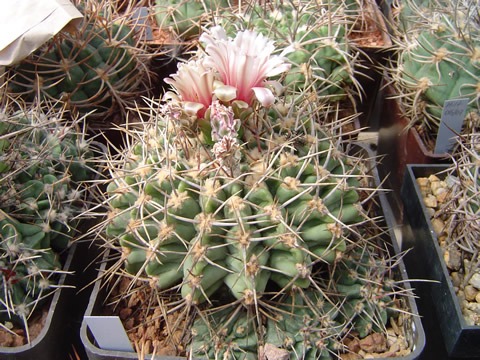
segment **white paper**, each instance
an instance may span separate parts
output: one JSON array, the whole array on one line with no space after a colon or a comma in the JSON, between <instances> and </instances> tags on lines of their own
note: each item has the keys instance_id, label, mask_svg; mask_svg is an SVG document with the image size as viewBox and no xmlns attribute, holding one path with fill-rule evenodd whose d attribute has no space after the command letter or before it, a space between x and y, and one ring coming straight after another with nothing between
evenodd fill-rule
<instances>
[{"instance_id":1,"label":"white paper","mask_svg":"<svg viewBox=\"0 0 480 360\"><path fill-rule=\"evenodd\" d=\"M444 154L450 152L454 144L456 135L461 133L462 128L469 99L467 98L446 100L442 112L442 116L437 136L434 154Z\"/></svg>"},{"instance_id":2,"label":"white paper","mask_svg":"<svg viewBox=\"0 0 480 360\"><path fill-rule=\"evenodd\" d=\"M117 316L85 316L84 318L98 345L101 349L115 351L135 352L126 333L119 317Z\"/></svg>"},{"instance_id":3,"label":"white paper","mask_svg":"<svg viewBox=\"0 0 480 360\"><path fill-rule=\"evenodd\" d=\"M22 60L34 51L68 25L77 26L83 16L69 0L0 0L0 66L5 65L12 65Z\"/></svg>"}]
</instances>

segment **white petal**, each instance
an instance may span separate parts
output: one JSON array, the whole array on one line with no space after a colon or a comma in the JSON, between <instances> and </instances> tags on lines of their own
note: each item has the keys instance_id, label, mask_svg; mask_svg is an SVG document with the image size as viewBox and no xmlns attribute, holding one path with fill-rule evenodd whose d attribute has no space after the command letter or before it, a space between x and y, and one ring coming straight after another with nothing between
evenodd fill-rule
<instances>
[{"instance_id":1,"label":"white petal","mask_svg":"<svg viewBox=\"0 0 480 360\"><path fill-rule=\"evenodd\" d=\"M227 85L220 85L222 86L217 86L214 91L214 93L219 100L226 102L233 100L237 97L237 90L235 87Z\"/></svg>"},{"instance_id":2,"label":"white petal","mask_svg":"<svg viewBox=\"0 0 480 360\"><path fill-rule=\"evenodd\" d=\"M257 99L263 106L268 107L274 104L275 98L271 90L263 87L254 87L253 90Z\"/></svg>"},{"instance_id":3,"label":"white petal","mask_svg":"<svg viewBox=\"0 0 480 360\"><path fill-rule=\"evenodd\" d=\"M283 92L284 88L282 84L278 81L270 80L272 81L266 81L265 84L271 86L273 89L274 94L278 96Z\"/></svg>"},{"instance_id":4,"label":"white petal","mask_svg":"<svg viewBox=\"0 0 480 360\"><path fill-rule=\"evenodd\" d=\"M184 105L184 109L186 113L190 116L196 116L199 110L200 110L205 107L204 106L204 105L200 103L190 102L185 102Z\"/></svg>"},{"instance_id":5,"label":"white petal","mask_svg":"<svg viewBox=\"0 0 480 360\"><path fill-rule=\"evenodd\" d=\"M176 101L180 101L178 95L171 91L168 91L163 95L162 100L163 101L171 100Z\"/></svg>"}]
</instances>

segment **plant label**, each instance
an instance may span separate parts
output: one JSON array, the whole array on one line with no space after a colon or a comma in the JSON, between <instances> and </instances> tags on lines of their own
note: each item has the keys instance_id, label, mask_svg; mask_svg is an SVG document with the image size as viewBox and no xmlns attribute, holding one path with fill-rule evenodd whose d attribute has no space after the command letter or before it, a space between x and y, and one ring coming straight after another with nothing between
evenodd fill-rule
<instances>
[{"instance_id":1,"label":"plant label","mask_svg":"<svg viewBox=\"0 0 480 360\"><path fill-rule=\"evenodd\" d=\"M119 317L117 316L85 316L84 318L98 345L101 349L115 351L119 351L134 352L134 350L127 335Z\"/></svg>"},{"instance_id":2,"label":"plant label","mask_svg":"<svg viewBox=\"0 0 480 360\"><path fill-rule=\"evenodd\" d=\"M448 153L452 148L454 144L456 136L461 133L462 128L469 99L467 98L460 99L448 100L445 101L440 124L437 136L434 154L441 154Z\"/></svg>"}]
</instances>

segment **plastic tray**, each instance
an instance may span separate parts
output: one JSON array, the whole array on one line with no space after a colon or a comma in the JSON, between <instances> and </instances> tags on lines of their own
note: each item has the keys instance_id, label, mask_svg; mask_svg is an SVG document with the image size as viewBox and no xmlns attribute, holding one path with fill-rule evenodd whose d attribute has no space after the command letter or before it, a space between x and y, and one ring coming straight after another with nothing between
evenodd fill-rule
<instances>
[{"instance_id":1,"label":"plastic tray","mask_svg":"<svg viewBox=\"0 0 480 360\"><path fill-rule=\"evenodd\" d=\"M443 258L443 253L438 243L437 237L433 229L415 179L419 177L426 177L446 169L446 165L424 165L412 164L407 166L401 194L404 207L404 248L411 248L410 254L405 261L410 277L417 277L435 281L418 283L418 287L428 307L434 308L437 323L435 327L441 331L446 351L450 357L480 357L480 326L467 326L462 315L457 297L454 290L446 265Z\"/></svg>"}]
</instances>

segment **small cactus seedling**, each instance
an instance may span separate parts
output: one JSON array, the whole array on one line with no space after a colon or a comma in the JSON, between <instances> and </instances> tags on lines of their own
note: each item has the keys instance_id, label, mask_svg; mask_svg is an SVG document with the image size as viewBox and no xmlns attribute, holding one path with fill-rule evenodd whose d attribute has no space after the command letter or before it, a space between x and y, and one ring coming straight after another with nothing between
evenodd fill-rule
<instances>
[{"instance_id":1,"label":"small cactus seedling","mask_svg":"<svg viewBox=\"0 0 480 360\"><path fill-rule=\"evenodd\" d=\"M67 109L83 114L94 111L91 116L104 117L119 108L124 108L130 100L147 90L150 73L148 69L148 55L127 15L117 16L109 11L108 2L105 0L98 4L89 0L85 3L79 2L79 8L85 16L78 30L71 34L64 32L58 34L25 60L10 69L8 87L11 94L17 96L28 102L32 102L36 99L40 101L48 101L52 104L66 103Z\"/></svg>"},{"instance_id":2,"label":"small cactus seedling","mask_svg":"<svg viewBox=\"0 0 480 360\"><path fill-rule=\"evenodd\" d=\"M0 114L0 268L2 283L0 293L0 317L2 321L23 322L28 333L27 322L34 310L39 307L42 301L55 291L59 274L62 270L58 254L68 247L77 230L79 215L86 210L86 188L82 183L92 178L94 162L92 148L82 133L77 132L80 122L66 125L62 119L62 113L50 111L45 114L39 106L28 111L16 111L3 110Z\"/></svg>"}]
</instances>

